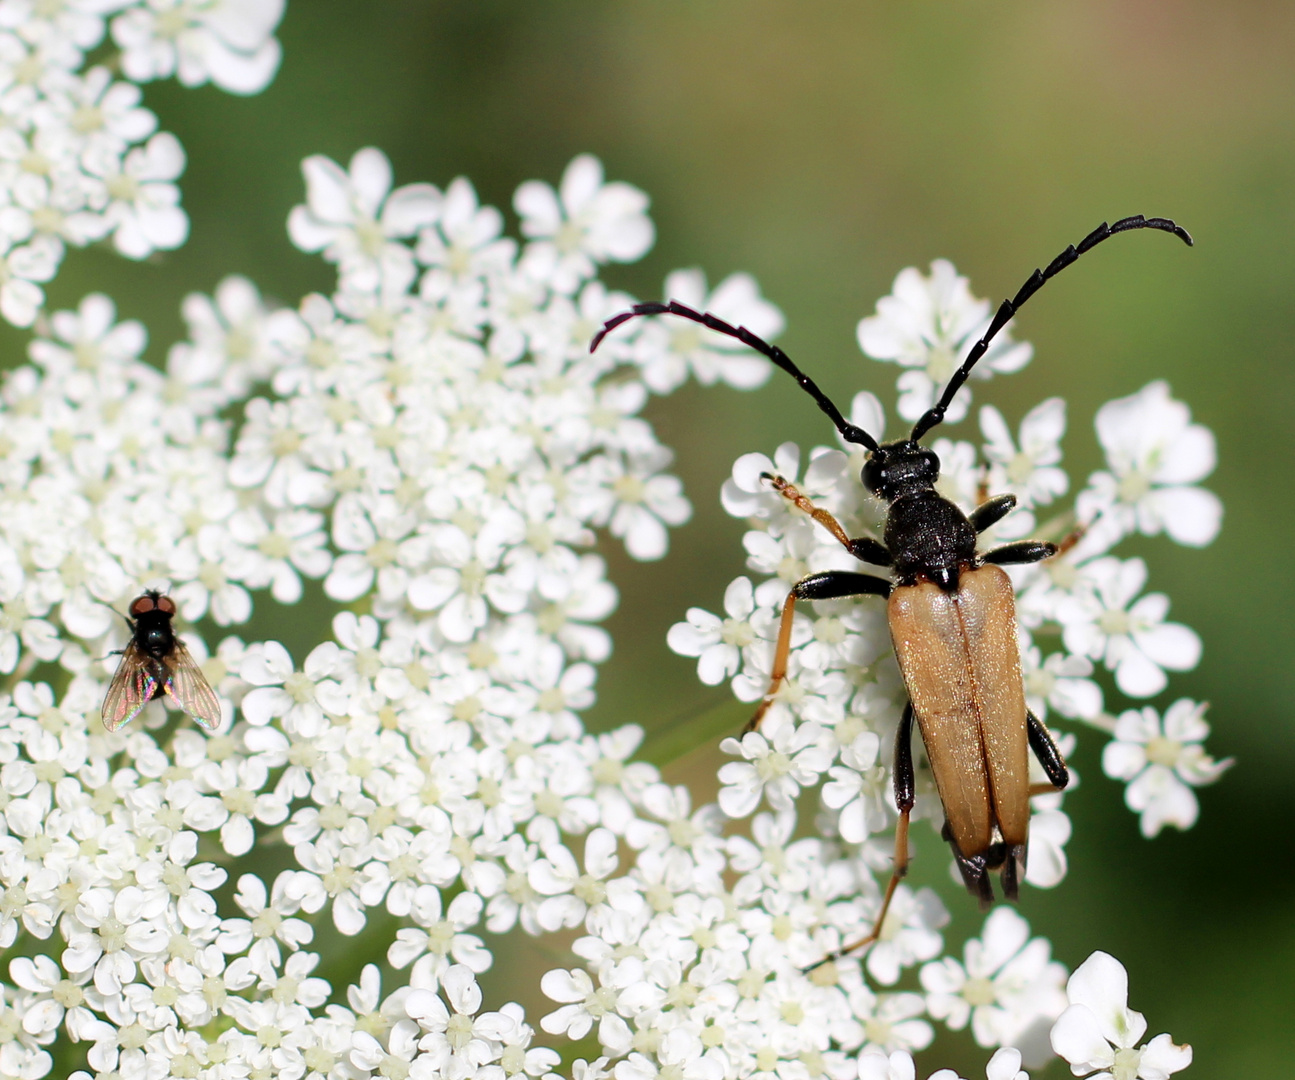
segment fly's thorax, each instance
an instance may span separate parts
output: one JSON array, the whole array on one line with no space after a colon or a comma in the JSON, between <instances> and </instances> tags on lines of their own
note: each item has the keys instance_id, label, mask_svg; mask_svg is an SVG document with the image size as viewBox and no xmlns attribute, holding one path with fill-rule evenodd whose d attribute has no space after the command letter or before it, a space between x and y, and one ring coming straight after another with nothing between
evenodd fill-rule
<instances>
[{"instance_id":1,"label":"fly's thorax","mask_svg":"<svg viewBox=\"0 0 1295 1080\"><path fill-rule=\"evenodd\" d=\"M976 532L965 514L953 503L931 488L895 500L889 509L885 529L885 544L893 555L895 572L901 584L912 584L920 578L928 578L946 588L956 588L960 570L976 565Z\"/></svg>"},{"instance_id":2,"label":"fly's thorax","mask_svg":"<svg viewBox=\"0 0 1295 1080\"><path fill-rule=\"evenodd\" d=\"M164 611L154 610L141 615L136 619L134 641L141 650L156 659L163 659L175 649L175 639L171 623L172 615Z\"/></svg>"}]
</instances>

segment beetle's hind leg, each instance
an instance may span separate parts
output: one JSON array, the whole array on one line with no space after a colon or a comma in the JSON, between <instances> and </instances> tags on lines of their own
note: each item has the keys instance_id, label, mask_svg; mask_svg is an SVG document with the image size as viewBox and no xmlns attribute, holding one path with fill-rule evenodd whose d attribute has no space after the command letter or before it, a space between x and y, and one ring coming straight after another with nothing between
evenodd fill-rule
<instances>
[{"instance_id":1,"label":"beetle's hind leg","mask_svg":"<svg viewBox=\"0 0 1295 1080\"><path fill-rule=\"evenodd\" d=\"M879 541L870 537L850 538L843 527L830 512L817 506L791 483L780 476L763 472L762 477L770 482L776 491L821 525L854 556L862 561L879 566L891 566L893 560L889 550Z\"/></svg>"},{"instance_id":2,"label":"beetle's hind leg","mask_svg":"<svg viewBox=\"0 0 1295 1080\"><path fill-rule=\"evenodd\" d=\"M1031 711L1027 711L1027 733L1030 746L1048 778L1049 784L1031 786L1030 796L1064 790L1069 782L1069 773L1063 757L1060 751L1047 728Z\"/></svg>"},{"instance_id":3,"label":"beetle's hind leg","mask_svg":"<svg viewBox=\"0 0 1295 1080\"><path fill-rule=\"evenodd\" d=\"M744 732L757 731L763 718L772 703L786 674L792 628L794 623L794 608L796 600L824 600L866 595L889 596L892 586L890 582L872 575L843 571L826 571L808 575L793 587L784 603L774 655L769 686L760 705L745 727Z\"/></svg>"},{"instance_id":4,"label":"beetle's hind leg","mask_svg":"<svg viewBox=\"0 0 1295 1080\"><path fill-rule=\"evenodd\" d=\"M896 735L893 780L896 805L899 815L896 827L893 871L877 916L868 935L839 949L806 968L806 972L842 957L876 941L880 935L898 884L906 874L909 862L908 845L909 820L915 801L915 772L912 751L913 707L911 703L906 704Z\"/></svg>"},{"instance_id":5,"label":"beetle's hind leg","mask_svg":"<svg viewBox=\"0 0 1295 1080\"><path fill-rule=\"evenodd\" d=\"M1069 782L1069 773L1060 750L1045 726L1031 711L1027 710L1027 734L1030 747L1039 761L1048 779L1047 783L1030 785L1028 791L1029 796L1052 794L1065 789ZM1003 891L1007 900L1017 900L1019 884L1025 878L1026 866L1026 846L1022 843L1005 848L1001 861Z\"/></svg>"},{"instance_id":6,"label":"beetle's hind leg","mask_svg":"<svg viewBox=\"0 0 1295 1080\"><path fill-rule=\"evenodd\" d=\"M1015 902L1019 896L1019 884L1025 878L1027 849L1025 844L1016 844L1004 847L1001 862L1001 879L1004 898Z\"/></svg>"}]
</instances>

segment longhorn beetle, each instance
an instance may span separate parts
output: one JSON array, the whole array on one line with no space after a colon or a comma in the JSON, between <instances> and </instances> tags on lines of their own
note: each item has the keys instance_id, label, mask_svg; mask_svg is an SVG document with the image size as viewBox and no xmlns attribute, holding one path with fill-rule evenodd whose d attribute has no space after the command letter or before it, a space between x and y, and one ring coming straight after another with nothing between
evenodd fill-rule
<instances>
[{"instance_id":1,"label":"longhorn beetle","mask_svg":"<svg viewBox=\"0 0 1295 1080\"><path fill-rule=\"evenodd\" d=\"M1087 251L1120 232L1150 228L1171 233L1191 246L1192 237L1171 219L1137 216L1102 224L1029 277L1013 298L1003 300L983 336L976 342L937 400L918 420L907 438L883 443L847 420L828 396L779 349L748 331L674 301L641 303L607 320L590 344L593 352L608 333L633 317L666 314L685 318L744 343L790 374L829 417L845 441L868 450L861 477L866 489L888 503L883 543L870 536L850 538L838 521L780 477L766 477L777 491L815 519L860 562L892 569L893 580L865 573L834 570L809 574L793 586L784 604L767 694L744 730L756 730L785 677L796 601L868 596L885 597L892 640L908 697L896 735L893 778L898 820L893 873L871 933L824 959L831 960L877 940L897 884L908 867L907 834L916 791L911 730L916 717L945 814L944 833L968 890L987 908L994 899L987 872L1001 869L1003 895L1015 901L1025 872L1031 795L1065 788L1070 777L1061 754L1044 724L1026 707L1017 640L1012 584L1000 565L1035 563L1058 553L1056 544L1022 539L979 554L976 536L1003 518L1017 502L1013 494L994 496L967 515L935 490L941 462L920 440L944 420L947 409L990 343L1022 306L1047 281ZM1029 783L1028 748L1036 755L1049 782L1036 792Z\"/></svg>"}]
</instances>

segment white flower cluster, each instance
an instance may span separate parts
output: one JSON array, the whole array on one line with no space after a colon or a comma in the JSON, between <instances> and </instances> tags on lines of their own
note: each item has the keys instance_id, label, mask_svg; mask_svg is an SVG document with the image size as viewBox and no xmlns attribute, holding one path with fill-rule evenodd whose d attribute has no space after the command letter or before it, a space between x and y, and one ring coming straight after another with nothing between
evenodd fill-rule
<instances>
[{"instance_id":1,"label":"white flower cluster","mask_svg":"<svg viewBox=\"0 0 1295 1080\"><path fill-rule=\"evenodd\" d=\"M139 361L146 334L98 294L59 314L2 386L4 661L14 693L4 706L0 942L40 955L11 969L14 1071L44 1076L61 1034L84 1045L90 1069L218 1076L239 1069L383 1071L394 1056L433 1070L548 1072L557 1058L528 1048L532 1032L515 1006L484 1014L472 975L492 962L475 930L548 932L585 923L581 951L597 974L551 972L544 986L566 1003L544 1026L577 1035L595 1019L625 1075L694 1060L748 1071L770 1054L832 1053L836 1072L851 1048L917 1046L930 1039L920 996L818 986L824 1010L797 1004L811 981L797 971L858 918L860 879L826 841L792 842L792 814L756 820L754 841L722 840L716 808L699 811L631 758L639 732L587 736L578 719L610 642L596 624L616 601L600 560L579 550L603 526L642 558L664 553L666 528L689 513L661 447L638 415L650 381L673 386L680 370L752 383L755 365L702 341L641 334L591 358L586 344L598 323L630 302L584 276L602 259L638 256L651 237L639 192L603 181L597 161L577 158L556 194L529 184L517 205L557 208L522 220L535 239L518 249L461 179L443 193L422 185L391 191L385 158L363 150L347 172L320 158L306 162L311 201L292 215L293 234L339 263L339 292L305 299L298 311L266 312L250 282L235 278L185 304L192 340L172 349L165 374ZM296 665L281 644L185 638L224 701L228 725L211 738L156 705L115 735L104 732L97 714L121 630L114 615L145 585L165 578L186 619L246 623L258 589L284 604L301 600L306 577L339 603L363 599L369 614L338 613L330 639ZM409 981L382 1000L372 970L338 997L312 972L315 917L354 935L378 906L402 921L387 958ZM870 963L883 984L941 947L929 923L933 897L901 897L895 931ZM733 319L776 329L777 313L741 278L721 285L715 298ZM293 868L265 877L242 857L263 858L280 834ZM701 1013L684 1011L692 986L709 986ZM713 1022L745 993L725 1038ZM623 952L601 935L663 951ZM227 881L237 885L228 912L216 898ZM693 1053L707 1016L706 1053ZM268 383L273 397L243 398Z\"/></svg>"},{"instance_id":2,"label":"white flower cluster","mask_svg":"<svg viewBox=\"0 0 1295 1080\"><path fill-rule=\"evenodd\" d=\"M54 278L68 245L80 247L109 238L118 252L134 260L181 245L187 237L188 223L175 182L185 167L184 151L174 135L157 131L157 117L141 104L140 82L175 76L187 87L210 81L234 93L254 93L266 87L278 69L279 47L272 35L282 15L283 0L191 2L184 0L4 0L0 5L0 272L0 316L15 326L31 326L44 304L42 284ZM114 49L103 43L109 28ZM85 67L88 52L97 62Z\"/></svg>"},{"instance_id":3,"label":"white flower cluster","mask_svg":"<svg viewBox=\"0 0 1295 1080\"><path fill-rule=\"evenodd\" d=\"M891 294L877 302L877 315L859 321L856 337L863 352L874 359L897 363L907 369L899 376L899 416L910 422L916 421L930 406L989 325L992 312L990 302L973 298L968 283L947 259L933 261L929 278L912 266L897 274ZM1000 333L971 374L973 379L987 379L995 373L1010 373L1025 367L1034 353L1029 343L1012 343L1009 332ZM964 418L971 399L970 390L964 387L955 397L945 417L950 423Z\"/></svg>"},{"instance_id":4,"label":"white flower cluster","mask_svg":"<svg viewBox=\"0 0 1295 1080\"><path fill-rule=\"evenodd\" d=\"M164 372L141 361L147 335L101 294L39 320L28 363L0 382L0 741L0 944L9 955L0 997L0 1072L16 1076L338 1077L736 1080L754 1075L867 1080L933 1040L932 1017L1035 1056L1048 1022L1084 1001L1061 992L1066 973L1015 913L996 912L959 960L942 956L945 913L935 893L902 888L867 957L804 969L856 935L877 909L890 809L879 745L900 693L883 630L865 604L839 606L797 626L796 678L787 685L804 722L779 709L726 769L720 805L701 806L633 757L642 732L586 733L583 724L617 594L588 544L604 528L638 558L658 558L689 507L641 408L688 377L749 388L768 378L769 365L705 330L640 320L588 354L598 324L632 302L596 280L600 264L640 258L654 238L645 195L577 157L556 190L535 181L518 189L519 243L465 181L394 188L386 157L364 149L344 168L323 157L304 162L308 201L288 218L294 242L337 265L337 291L273 311L237 276L183 303L190 339L171 348ZM109 14L124 73L254 92L274 73L281 4L0 0L0 24L34 57L94 46ZM125 630L115 614L146 586L167 587L187 623L243 628L257 606L310 602L335 611L319 643L298 663L280 642L180 631L223 703L224 723L210 734L158 703L112 734L98 714ZM750 458L727 496L769 519L748 546L766 583L729 588L729 620L693 620L707 680L734 676L752 698L767 675L754 661L776 593L818 557L818 537L752 481ZM577 930L572 965L547 972L540 985L557 1007L534 1025L517 1003L487 1004L476 977L494 962L481 931L538 935ZM1111 768L1142 776L1138 798L1162 813L1172 776L1207 777L1199 713L1170 713L1164 734L1140 713ZM743 274L710 291L698 270L669 276L667 293L770 336L782 318ZM344 935L387 929L388 986L375 965L351 962L347 983L323 979L315 932L327 921ZM1032 686L1065 715L1085 714L1089 671L1069 657L1036 665ZM1150 449L1111 465L1116 503L1137 487L1191 487ZM1045 417L1024 445L1037 506L1058 493ZM823 779L826 809L810 837L797 832L796 794ZM105 80L93 108L123 101L138 142L153 129L138 117L134 87ZM537 1045L543 1034L595 1040L589 1062ZM1103 1065L1102 1049L1083 1026L1057 1051ZM989 1064L991 1080L1019 1080L1021 1052L1003 1049ZM1137 527L1170 531L1183 500L1166 499ZM1064 814L1035 843L1063 867ZM1112 1060L1141 1051L1128 1024Z\"/></svg>"},{"instance_id":5,"label":"white flower cluster","mask_svg":"<svg viewBox=\"0 0 1295 1080\"><path fill-rule=\"evenodd\" d=\"M1049 1032L1053 1050L1070 1064L1073 1075L1093 1080L1166 1080L1192 1063L1192 1046L1174 1044L1168 1034L1159 1035L1143 1046L1137 1045L1146 1031L1145 1017L1127 1007L1127 974L1121 964L1107 953L1095 952L1070 976L1065 989L1066 1008ZM915 1066L911 1055L904 1051L886 1053L869 1049L859 1059L858 1080L915 1080ZM1001 1048L986 1065L986 1080L1030 1080L1021 1068L1023 1057L1016 1048ZM952 1070L942 1069L930 1075L929 1080L962 1080Z\"/></svg>"}]
</instances>

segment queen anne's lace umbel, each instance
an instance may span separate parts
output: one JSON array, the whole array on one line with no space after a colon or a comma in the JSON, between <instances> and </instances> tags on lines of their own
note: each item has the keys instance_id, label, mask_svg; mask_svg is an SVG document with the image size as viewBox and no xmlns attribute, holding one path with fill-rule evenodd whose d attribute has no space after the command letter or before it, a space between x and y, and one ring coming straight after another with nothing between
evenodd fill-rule
<instances>
[{"instance_id":1,"label":"queen anne's lace umbel","mask_svg":"<svg viewBox=\"0 0 1295 1080\"><path fill-rule=\"evenodd\" d=\"M209 82L234 93L257 93L271 81L279 65L280 47L272 35L283 13L282 0L205 0L199 4L187 0L1 0L0 5L0 267L0 316L15 326L31 327L44 303L43 285L55 276L67 249L109 239L119 253L135 260L180 246L188 236L188 223L176 182L187 164L182 146L172 134L157 131L157 116L142 105L138 83L174 76L187 87Z\"/></svg>"},{"instance_id":2,"label":"queen anne's lace umbel","mask_svg":"<svg viewBox=\"0 0 1295 1080\"><path fill-rule=\"evenodd\" d=\"M1000 1050L987 1065L990 1080L1012 1080L1051 1043L1081 1071L1107 1067L1120 1080L1183 1067L1191 1053L1126 1027L1108 1034L1103 992L1125 1010L1114 969L1071 979L1015 912L995 911L957 959L944 950L945 909L934 891L900 888L878 943L862 957L803 971L868 925L890 862L889 747L903 693L878 605L823 603L797 616L789 677L761 732L730 742L718 804L701 806L634 756L643 734L634 726L594 736L583 728L617 595L590 543L605 529L637 559L660 558L691 509L641 408L691 377L751 389L769 377L769 364L692 325L637 321L588 354L594 329L633 301L597 281L600 264L641 258L654 238L645 195L581 155L554 188L535 180L517 191L520 243L466 181L397 187L380 151L304 162L308 199L288 217L293 242L337 265L337 290L273 311L241 276L183 301L189 332L160 369L141 360L148 335L97 293L71 311L46 312L42 290L69 245L107 238L128 258L179 245L188 231L177 188L184 152L141 105L136 82L165 76L251 94L275 74L280 4L0 0L1 315L35 331L28 360L0 383L0 818L0 943L10 955L0 1008L0 1073L34 1079L50 1074L203 1077L438 1077L708 1080L906 1077L940 1021ZM1036 713L1113 732L1103 761L1150 832L1195 820L1192 790L1222 770L1204 751L1200 705L1105 714L1095 664L1140 699L1197 658L1199 643L1144 586L1146 567L1108 553L1132 529L1200 545L1218 529L1217 499L1193 485L1213 467L1213 440L1158 383L1098 414L1109 465L1078 497L1087 538L1064 559L1017 572L1028 697ZM764 693L778 607L798 576L842 564L840 549L758 478L776 470L859 532L880 521L844 452L787 447L739 458L722 499L749 520L748 571L725 591L723 617L694 608L669 637L710 685L728 679L743 702ZM115 614L146 586L167 587L188 624L245 628L256 605L333 602L331 634L300 659L278 642L181 630L224 706L224 724L212 735L158 703L111 735L98 714L125 630ZM940 438L944 492L971 505L983 487L1022 499L996 534L1060 536L1077 516L1047 517L1069 483L1060 466L1065 404L1050 399L1013 431L993 408L981 410L985 447ZM900 415L926 401L988 313L949 263L908 271L858 333L869 355L902 363ZM515 1003L487 1003L476 979L495 959L483 935L574 930L573 959L540 980L555 1008L535 1022ZM782 318L746 274L709 286L699 270L669 275L665 294L772 337ZM322 979L313 946L321 920L355 936L381 912L397 926L386 951L395 986L368 963L348 986ZM1069 822L1053 794L1037 799L1029 882L1055 886L1065 874ZM111 33L127 83L83 61ZM1031 351L1004 338L982 373L1019 368ZM880 435L881 404L861 393L852 418ZM924 780L918 814L939 822L938 800Z\"/></svg>"}]
</instances>

